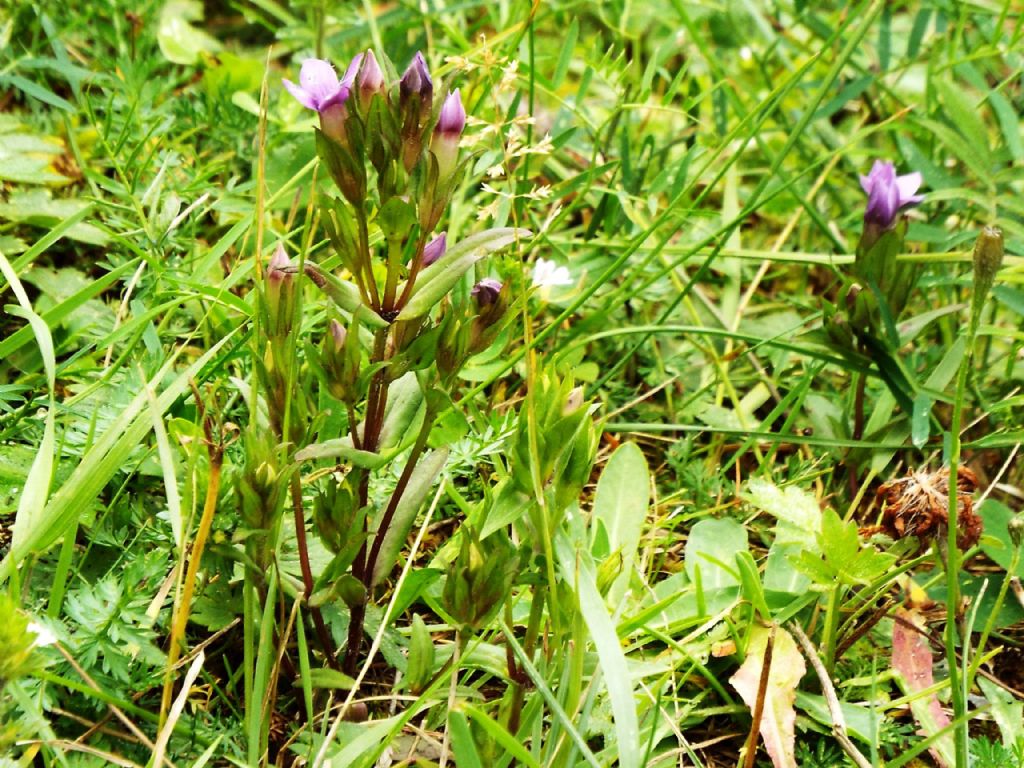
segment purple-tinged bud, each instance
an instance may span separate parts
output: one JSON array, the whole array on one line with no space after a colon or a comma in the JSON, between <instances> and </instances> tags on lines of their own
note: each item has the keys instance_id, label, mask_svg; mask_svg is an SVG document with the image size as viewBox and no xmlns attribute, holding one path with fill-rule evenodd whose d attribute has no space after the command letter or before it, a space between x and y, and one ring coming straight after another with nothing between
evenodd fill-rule
<instances>
[{"instance_id":1,"label":"purple-tinged bud","mask_svg":"<svg viewBox=\"0 0 1024 768\"><path fill-rule=\"evenodd\" d=\"M321 113L332 105L341 104L348 98L350 84L343 80L339 81L337 74L329 61L317 59L308 59L303 62L300 72L299 86L286 79L282 80L285 87L303 106Z\"/></svg>"},{"instance_id":2,"label":"purple-tinged bud","mask_svg":"<svg viewBox=\"0 0 1024 768\"><path fill-rule=\"evenodd\" d=\"M401 115L402 161L406 171L411 172L421 158L425 127L430 118L432 108L433 86L425 60L418 51L400 80L399 89L400 98L399 111Z\"/></svg>"},{"instance_id":3,"label":"purple-tinged bud","mask_svg":"<svg viewBox=\"0 0 1024 768\"><path fill-rule=\"evenodd\" d=\"M477 313L470 326L470 336L467 350L470 355L478 354L488 348L494 341L502 326L501 321L505 317L508 307L510 290L498 280L493 278L484 278L472 288L471 294L477 304Z\"/></svg>"},{"instance_id":4,"label":"purple-tinged bud","mask_svg":"<svg viewBox=\"0 0 1024 768\"><path fill-rule=\"evenodd\" d=\"M267 267L266 281L267 336L279 338L287 336L291 328L294 312L296 293L295 268L284 249L279 243Z\"/></svg>"},{"instance_id":5,"label":"purple-tinged bud","mask_svg":"<svg viewBox=\"0 0 1024 768\"><path fill-rule=\"evenodd\" d=\"M380 67L372 50L367 50L362 58L362 65L356 80L360 103L364 109L368 106L374 94L386 95L386 86L384 74Z\"/></svg>"},{"instance_id":6,"label":"purple-tinged bud","mask_svg":"<svg viewBox=\"0 0 1024 768\"><path fill-rule=\"evenodd\" d=\"M471 290L471 294L476 300L479 306L484 307L494 304L498 298L502 288L502 284L499 280L492 278L484 278L477 283Z\"/></svg>"},{"instance_id":7,"label":"purple-tinged bud","mask_svg":"<svg viewBox=\"0 0 1024 768\"><path fill-rule=\"evenodd\" d=\"M334 350L336 353L341 351L345 344L347 337L347 331L338 320L332 319L329 325L329 330L331 338L333 342Z\"/></svg>"},{"instance_id":8,"label":"purple-tinged bud","mask_svg":"<svg viewBox=\"0 0 1024 768\"><path fill-rule=\"evenodd\" d=\"M876 160L868 176L860 176L860 182L863 190L869 196L864 216L865 223L885 229L889 229L894 225L901 210L909 206L916 205L923 201L924 196L916 194L922 183L921 173L912 173L897 177L894 165L889 162Z\"/></svg>"},{"instance_id":9,"label":"purple-tinged bud","mask_svg":"<svg viewBox=\"0 0 1024 768\"><path fill-rule=\"evenodd\" d=\"M461 100L459 88L449 93L443 103L435 129L437 133L454 135L456 137L460 136L464 129L466 121L466 113Z\"/></svg>"},{"instance_id":10,"label":"purple-tinged bud","mask_svg":"<svg viewBox=\"0 0 1024 768\"><path fill-rule=\"evenodd\" d=\"M445 98L431 141L430 148L438 164L439 178L444 179L449 179L457 166L459 140L466 123L466 114L460 96L459 90L457 89Z\"/></svg>"},{"instance_id":11,"label":"purple-tinged bud","mask_svg":"<svg viewBox=\"0 0 1024 768\"><path fill-rule=\"evenodd\" d=\"M433 93L433 83L425 60L421 52L417 52L400 80L400 100L404 110L408 102L413 99L419 101L421 108L429 109L432 103Z\"/></svg>"},{"instance_id":12,"label":"purple-tinged bud","mask_svg":"<svg viewBox=\"0 0 1024 768\"><path fill-rule=\"evenodd\" d=\"M422 267L427 267L435 263L444 255L447 246L446 237L446 232L442 232L425 246L422 255Z\"/></svg>"},{"instance_id":13,"label":"purple-tinged bud","mask_svg":"<svg viewBox=\"0 0 1024 768\"><path fill-rule=\"evenodd\" d=\"M359 373L359 349L357 344L352 344L356 337L350 338L346 329L339 321L332 319L328 327L328 333L324 336L320 353L320 361L326 376L328 390L332 396L341 401L347 401L358 393L356 385Z\"/></svg>"}]
</instances>

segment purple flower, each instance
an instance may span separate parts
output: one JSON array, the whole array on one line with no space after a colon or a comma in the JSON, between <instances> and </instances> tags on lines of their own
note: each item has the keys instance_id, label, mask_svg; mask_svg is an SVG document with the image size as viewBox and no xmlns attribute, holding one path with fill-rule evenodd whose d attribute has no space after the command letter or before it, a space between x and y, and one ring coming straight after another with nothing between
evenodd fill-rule
<instances>
[{"instance_id":1,"label":"purple flower","mask_svg":"<svg viewBox=\"0 0 1024 768\"><path fill-rule=\"evenodd\" d=\"M497 299L502 288L502 284L499 280L492 278L484 278L477 283L471 290L471 294L481 306L487 306L493 304Z\"/></svg>"},{"instance_id":2,"label":"purple flower","mask_svg":"<svg viewBox=\"0 0 1024 768\"><path fill-rule=\"evenodd\" d=\"M868 196L868 200L864 217L866 222L888 229L893 226L900 211L907 206L918 205L925 197L916 193L922 182L922 175L916 172L900 176L896 175L894 164L887 161L875 160L869 175L859 177L862 188Z\"/></svg>"},{"instance_id":3,"label":"purple flower","mask_svg":"<svg viewBox=\"0 0 1024 768\"><path fill-rule=\"evenodd\" d=\"M429 243L424 248L422 255L422 266L427 267L436 262L443 256L446 250L446 232L442 232Z\"/></svg>"},{"instance_id":4,"label":"purple flower","mask_svg":"<svg viewBox=\"0 0 1024 768\"><path fill-rule=\"evenodd\" d=\"M343 80L339 80L334 68L328 61L317 59L308 59L303 62L300 72L300 86L286 79L283 80L284 87L304 106L322 113L331 106L343 104L348 97L351 84L350 74L354 78L354 72L351 65ZM359 56L353 63L358 67Z\"/></svg>"},{"instance_id":5,"label":"purple flower","mask_svg":"<svg viewBox=\"0 0 1024 768\"><path fill-rule=\"evenodd\" d=\"M421 52L417 52L414 56L412 61L404 73L400 81L400 96L402 103L414 96L418 97L428 108L432 100L432 82L426 62Z\"/></svg>"},{"instance_id":6,"label":"purple flower","mask_svg":"<svg viewBox=\"0 0 1024 768\"><path fill-rule=\"evenodd\" d=\"M466 113L461 100L459 89L455 89L453 92L449 92L442 105L435 131L442 134L457 137L461 135L466 123Z\"/></svg>"}]
</instances>

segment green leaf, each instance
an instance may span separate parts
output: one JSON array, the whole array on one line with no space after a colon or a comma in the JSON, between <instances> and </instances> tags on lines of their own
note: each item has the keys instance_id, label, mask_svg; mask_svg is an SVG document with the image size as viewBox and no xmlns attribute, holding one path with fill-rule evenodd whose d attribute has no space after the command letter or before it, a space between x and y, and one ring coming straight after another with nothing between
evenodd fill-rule
<instances>
[{"instance_id":1,"label":"green leaf","mask_svg":"<svg viewBox=\"0 0 1024 768\"><path fill-rule=\"evenodd\" d=\"M625 442L613 453L603 470L596 489L592 518L602 524L608 539L608 552L621 557L621 572L609 589L608 596L612 604L618 603L625 593L636 559L643 526L647 514L650 492L650 478L645 455L635 443Z\"/></svg>"},{"instance_id":2,"label":"green leaf","mask_svg":"<svg viewBox=\"0 0 1024 768\"><path fill-rule=\"evenodd\" d=\"M1009 522L1015 517L1015 513L1000 501L988 498L976 509L983 522L985 534L980 543L983 553L1004 570L1008 570L1011 566L1015 547L1009 536L1008 527ZM1024 556L1018 563L1015 575L1024 579Z\"/></svg>"},{"instance_id":3,"label":"green leaf","mask_svg":"<svg viewBox=\"0 0 1024 768\"><path fill-rule=\"evenodd\" d=\"M923 392L914 397L911 422L911 436L913 445L920 450L927 443L930 432L930 419L932 400L928 395Z\"/></svg>"},{"instance_id":4,"label":"green leaf","mask_svg":"<svg viewBox=\"0 0 1024 768\"><path fill-rule=\"evenodd\" d=\"M451 733L453 751L456 765L460 768L483 768L483 764L477 749L465 715L462 711L457 709L450 712L448 718L448 727Z\"/></svg>"},{"instance_id":5,"label":"green leaf","mask_svg":"<svg viewBox=\"0 0 1024 768\"><path fill-rule=\"evenodd\" d=\"M448 456L448 448L441 448L425 455L413 471L407 486L398 504L388 529L382 533L383 539L372 577L371 586L376 586L390 573L406 540L417 513L430 492L434 483L443 469Z\"/></svg>"},{"instance_id":6,"label":"green leaf","mask_svg":"<svg viewBox=\"0 0 1024 768\"><path fill-rule=\"evenodd\" d=\"M588 552L581 550L575 551L564 534L559 533L555 542L562 577L576 589L582 614L594 644L603 673L603 681L607 688L613 717L619 765L625 768L640 768L642 756L633 681L614 623L608 613L603 599L597 587L594 566Z\"/></svg>"},{"instance_id":7,"label":"green leaf","mask_svg":"<svg viewBox=\"0 0 1024 768\"><path fill-rule=\"evenodd\" d=\"M684 555L685 570L691 581L695 583L699 580L705 593L740 585L739 575L733 566L739 553L748 550L747 533L743 525L731 518L703 519L694 525L687 540Z\"/></svg>"},{"instance_id":8,"label":"green leaf","mask_svg":"<svg viewBox=\"0 0 1024 768\"><path fill-rule=\"evenodd\" d=\"M531 236L531 231L523 229L504 228L488 230L471 235L448 248L443 257L420 272L411 298L398 316L398 320L405 321L417 318L427 313L450 291L473 264L488 255L516 241Z\"/></svg>"},{"instance_id":9,"label":"green leaf","mask_svg":"<svg viewBox=\"0 0 1024 768\"><path fill-rule=\"evenodd\" d=\"M319 669L311 669L309 673L310 682L313 688L330 689L351 690L355 683L354 679L338 670L327 668L321 668Z\"/></svg>"},{"instance_id":10,"label":"green leaf","mask_svg":"<svg viewBox=\"0 0 1024 768\"><path fill-rule=\"evenodd\" d=\"M41 552L58 540L77 520L82 510L87 509L108 481L125 466L128 459L152 428L152 415L148 411L149 396L144 391L137 394L128 407L92 445L70 477L52 496L36 522L27 532L24 539L0 563L0 583L8 578L13 570L29 554ZM234 336L234 331L225 336L170 382L156 398L156 412L161 415L188 389L189 384ZM176 354L158 371L146 386L155 388L170 374L177 360Z\"/></svg>"},{"instance_id":11,"label":"green leaf","mask_svg":"<svg viewBox=\"0 0 1024 768\"><path fill-rule=\"evenodd\" d=\"M222 46L218 40L189 22L201 22L203 18L203 5L197 0L170 0L162 7L156 33L157 39L161 52L171 62L184 65L193 65L199 62L202 54L211 54L220 51Z\"/></svg>"}]
</instances>

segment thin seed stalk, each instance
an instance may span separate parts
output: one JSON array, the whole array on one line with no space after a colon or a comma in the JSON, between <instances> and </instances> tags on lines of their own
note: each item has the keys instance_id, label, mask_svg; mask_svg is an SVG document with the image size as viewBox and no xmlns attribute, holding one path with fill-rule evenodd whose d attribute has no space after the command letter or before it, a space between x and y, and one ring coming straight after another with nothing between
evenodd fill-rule
<instances>
[{"instance_id":1,"label":"thin seed stalk","mask_svg":"<svg viewBox=\"0 0 1024 768\"><path fill-rule=\"evenodd\" d=\"M211 529L219 492L223 454L219 446L210 446L210 475L203 509L196 537L191 552L182 591L181 598L176 607L172 624L166 671L160 709L160 728L164 724L170 707L173 689L173 669L179 657L184 638L185 631L190 614L195 585L202 556Z\"/></svg>"}]
</instances>

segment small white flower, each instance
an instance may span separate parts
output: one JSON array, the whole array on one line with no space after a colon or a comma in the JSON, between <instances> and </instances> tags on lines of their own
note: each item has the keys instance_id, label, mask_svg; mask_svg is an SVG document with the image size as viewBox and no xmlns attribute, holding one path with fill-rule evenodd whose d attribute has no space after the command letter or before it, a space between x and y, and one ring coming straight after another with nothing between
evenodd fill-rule
<instances>
[{"instance_id":1,"label":"small white flower","mask_svg":"<svg viewBox=\"0 0 1024 768\"><path fill-rule=\"evenodd\" d=\"M555 262L540 258L534 264L532 275L532 283L534 287L539 289L542 297L547 298L551 288L569 285L573 282L567 267L555 265Z\"/></svg>"},{"instance_id":2,"label":"small white flower","mask_svg":"<svg viewBox=\"0 0 1024 768\"><path fill-rule=\"evenodd\" d=\"M52 645L57 642L57 637L49 628L37 621L31 621L27 626L28 631L35 635L35 639L33 645L36 647L40 647Z\"/></svg>"}]
</instances>

